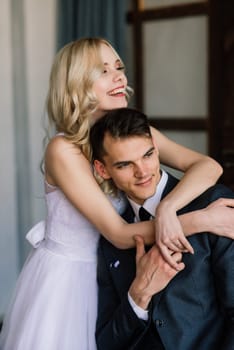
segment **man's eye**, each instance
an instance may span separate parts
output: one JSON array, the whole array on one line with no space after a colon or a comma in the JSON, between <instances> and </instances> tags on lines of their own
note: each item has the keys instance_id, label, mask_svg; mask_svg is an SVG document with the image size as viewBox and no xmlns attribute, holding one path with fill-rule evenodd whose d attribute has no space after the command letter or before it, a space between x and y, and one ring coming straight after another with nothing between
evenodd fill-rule
<instances>
[{"instance_id":1,"label":"man's eye","mask_svg":"<svg viewBox=\"0 0 234 350\"><path fill-rule=\"evenodd\" d=\"M154 151L152 151L150 152L146 154L145 153L145 158L149 158L153 155Z\"/></svg>"},{"instance_id":2,"label":"man's eye","mask_svg":"<svg viewBox=\"0 0 234 350\"><path fill-rule=\"evenodd\" d=\"M130 164L128 163L123 163L125 164L121 164L117 166L117 169L121 169L125 168Z\"/></svg>"}]
</instances>

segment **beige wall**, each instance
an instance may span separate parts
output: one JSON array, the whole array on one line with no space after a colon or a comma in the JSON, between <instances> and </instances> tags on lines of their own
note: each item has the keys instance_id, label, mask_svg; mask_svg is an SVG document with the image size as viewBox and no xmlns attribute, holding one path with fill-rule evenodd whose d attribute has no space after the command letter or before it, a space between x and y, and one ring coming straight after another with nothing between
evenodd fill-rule
<instances>
[{"instance_id":1,"label":"beige wall","mask_svg":"<svg viewBox=\"0 0 234 350\"><path fill-rule=\"evenodd\" d=\"M43 195L43 183L41 174L39 170L39 164L42 154L42 140L43 136L42 121L49 72L55 49L55 38L56 0L42 0L38 1L24 0L1 0L0 23L0 45L1 49L0 80L0 128L1 132L0 145L1 176L0 193L0 298L0 317L5 311L20 268L19 244L25 234L24 230L28 228L34 223L44 217L45 209Z\"/></svg>"}]
</instances>

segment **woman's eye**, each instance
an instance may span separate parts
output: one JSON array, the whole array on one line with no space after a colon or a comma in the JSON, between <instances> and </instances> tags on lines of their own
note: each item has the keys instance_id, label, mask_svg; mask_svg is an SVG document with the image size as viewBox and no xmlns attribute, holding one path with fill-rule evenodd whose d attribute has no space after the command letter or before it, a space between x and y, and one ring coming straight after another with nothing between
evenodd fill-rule
<instances>
[{"instance_id":1,"label":"woman's eye","mask_svg":"<svg viewBox=\"0 0 234 350\"><path fill-rule=\"evenodd\" d=\"M120 66L116 69L119 70L125 70L125 66Z\"/></svg>"}]
</instances>

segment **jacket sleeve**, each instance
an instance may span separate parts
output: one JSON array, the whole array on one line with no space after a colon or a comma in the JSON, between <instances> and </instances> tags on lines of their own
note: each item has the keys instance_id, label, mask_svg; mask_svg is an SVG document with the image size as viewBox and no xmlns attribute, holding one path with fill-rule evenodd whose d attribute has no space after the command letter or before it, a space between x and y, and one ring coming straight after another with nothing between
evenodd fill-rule
<instances>
[{"instance_id":1,"label":"jacket sleeve","mask_svg":"<svg viewBox=\"0 0 234 350\"><path fill-rule=\"evenodd\" d=\"M226 323L223 332L222 349L219 350L229 350L234 349L234 242L229 239L223 237L221 238L213 235L210 239L213 245L212 264L214 275L218 301L220 306L220 312L225 315Z\"/></svg>"},{"instance_id":2,"label":"jacket sleeve","mask_svg":"<svg viewBox=\"0 0 234 350\"><path fill-rule=\"evenodd\" d=\"M229 350L234 349L234 241L230 239L218 236L211 234L210 239L212 250L212 263L214 274L215 282L217 293L217 297L219 301L221 308L220 312L224 313L226 321L223 333L222 347L221 350ZM219 190L213 192L212 201L216 199L216 193L219 196L217 197L234 198L234 193L229 189L222 185L218 185L215 187ZM233 216L234 214L234 208L233 210Z\"/></svg>"},{"instance_id":3,"label":"jacket sleeve","mask_svg":"<svg viewBox=\"0 0 234 350\"><path fill-rule=\"evenodd\" d=\"M101 350L123 350L132 349L144 333L147 328L147 323L139 319L138 318L132 309L128 301L127 292L120 297L116 290L107 265L102 244L100 242L98 252L98 269L97 273L99 293L98 294L98 314L96 330L96 334L97 348Z\"/></svg>"}]
</instances>

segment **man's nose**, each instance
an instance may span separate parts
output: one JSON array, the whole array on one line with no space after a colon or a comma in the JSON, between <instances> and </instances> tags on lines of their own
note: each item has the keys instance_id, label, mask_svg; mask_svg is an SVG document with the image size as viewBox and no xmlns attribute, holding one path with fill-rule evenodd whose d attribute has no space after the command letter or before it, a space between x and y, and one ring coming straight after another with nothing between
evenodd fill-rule
<instances>
[{"instance_id":1,"label":"man's nose","mask_svg":"<svg viewBox=\"0 0 234 350\"><path fill-rule=\"evenodd\" d=\"M138 178L140 178L144 177L147 173L147 172L145 168L142 164L137 164L139 165L135 165L134 171L134 175Z\"/></svg>"}]
</instances>

